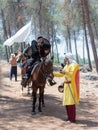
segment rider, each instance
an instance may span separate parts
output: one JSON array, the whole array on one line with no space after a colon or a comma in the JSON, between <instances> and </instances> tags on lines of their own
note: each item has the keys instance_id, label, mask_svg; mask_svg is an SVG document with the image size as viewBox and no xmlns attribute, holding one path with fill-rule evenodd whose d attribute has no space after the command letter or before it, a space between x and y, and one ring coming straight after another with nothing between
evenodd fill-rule
<instances>
[{"instance_id":1,"label":"rider","mask_svg":"<svg viewBox=\"0 0 98 130\"><path fill-rule=\"evenodd\" d=\"M29 43L23 51L23 53L26 58L27 59L31 58L32 51Z\"/></svg>"},{"instance_id":2,"label":"rider","mask_svg":"<svg viewBox=\"0 0 98 130\"><path fill-rule=\"evenodd\" d=\"M40 56L43 58L47 56L50 52L51 50L51 46L48 40L44 38L41 36L37 38L37 43L38 51L40 52Z\"/></svg>"},{"instance_id":3,"label":"rider","mask_svg":"<svg viewBox=\"0 0 98 130\"><path fill-rule=\"evenodd\" d=\"M51 50L51 46L49 41L41 36L37 38L37 41L33 40L31 44L31 47L30 47L32 51L32 54L30 59L32 60L28 60L31 62L27 63L28 64L26 68L26 73L24 77L24 82L23 86L26 87L29 77L30 77L32 65L37 61L41 61L41 57L43 59L45 59L48 54L49 54ZM49 84L52 85L56 84L55 83L54 81L50 80L49 79Z\"/></svg>"}]
</instances>

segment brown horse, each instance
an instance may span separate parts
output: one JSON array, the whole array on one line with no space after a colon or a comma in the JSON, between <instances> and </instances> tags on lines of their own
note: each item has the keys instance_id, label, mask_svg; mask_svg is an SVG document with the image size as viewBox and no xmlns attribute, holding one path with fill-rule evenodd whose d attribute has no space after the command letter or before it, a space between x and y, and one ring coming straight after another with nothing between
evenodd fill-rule
<instances>
[{"instance_id":1,"label":"brown horse","mask_svg":"<svg viewBox=\"0 0 98 130\"><path fill-rule=\"evenodd\" d=\"M19 52L16 57L17 58L17 62L20 63L21 71L21 79L22 91L23 94L23 88L24 88L22 84L23 78L26 72L24 71L26 70L25 67L26 62L26 58L22 52ZM29 79L27 84L28 86L27 90L28 88L28 94L30 94L30 86L29 86L31 81Z\"/></svg>"},{"instance_id":2,"label":"brown horse","mask_svg":"<svg viewBox=\"0 0 98 130\"><path fill-rule=\"evenodd\" d=\"M18 63L22 63L20 65L25 63L26 62L26 58L22 52L19 52L16 57ZM23 66L19 66L21 67L21 77L22 79L25 73L25 71Z\"/></svg>"},{"instance_id":3,"label":"brown horse","mask_svg":"<svg viewBox=\"0 0 98 130\"><path fill-rule=\"evenodd\" d=\"M42 61L37 64L36 64L31 73L32 88L32 114L35 114L35 107L37 96L36 98L37 94L37 90L39 89L39 102L38 111L41 112L42 110L42 106L46 105L44 103L44 90L46 82L46 79L51 76L52 79L53 77L53 60L52 58L50 59L46 60L48 59Z\"/></svg>"}]
</instances>

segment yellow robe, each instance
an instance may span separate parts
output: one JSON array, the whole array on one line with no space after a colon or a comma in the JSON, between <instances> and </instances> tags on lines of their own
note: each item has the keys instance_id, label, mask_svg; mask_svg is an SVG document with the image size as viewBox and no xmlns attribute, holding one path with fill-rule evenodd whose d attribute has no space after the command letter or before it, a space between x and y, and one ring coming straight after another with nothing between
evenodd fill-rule
<instances>
[{"instance_id":1,"label":"yellow robe","mask_svg":"<svg viewBox=\"0 0 98 130\"><path fill-rule=\"evenodd\" d=\"M72 82L68 84L64 83L64 88L63 97L63 105L69 105L78 104L79 102L79 95L80 97L79 90L79 68L80 68L79 64L73 63L70 64L65 66L63 70L64 70L65 74L63 74L59 72L53 72L54 74L54 76L59 77L63 77L64 75L65 81L63 82L67 82L70 81Z\"/></svg>"}]
</instances>

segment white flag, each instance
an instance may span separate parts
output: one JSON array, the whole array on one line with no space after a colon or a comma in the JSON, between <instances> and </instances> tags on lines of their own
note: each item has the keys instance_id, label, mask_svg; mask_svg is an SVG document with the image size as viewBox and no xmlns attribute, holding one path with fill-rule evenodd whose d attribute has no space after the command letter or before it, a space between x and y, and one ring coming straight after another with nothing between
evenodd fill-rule
<instances>
[{"instance_id":1,"label":"white flag","mask_svg":"<svg viewBox=\"0 0 98 130\"><path fill-rule=\"evenodd\" d=\"M19 42L25 42L28 38L29 40L29 37L31 33L31 20L27 25L23 26L17 33L8 39L4 42L4 45L9 46L13 45L15 42L21 43Z\"/></svg>"}]
</instances>

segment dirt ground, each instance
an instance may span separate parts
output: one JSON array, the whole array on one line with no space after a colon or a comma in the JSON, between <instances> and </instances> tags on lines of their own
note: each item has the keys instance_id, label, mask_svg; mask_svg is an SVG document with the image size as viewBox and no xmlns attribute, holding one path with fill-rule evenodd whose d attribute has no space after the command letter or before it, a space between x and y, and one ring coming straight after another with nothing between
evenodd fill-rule
<instances>
[{"instance_id":1,"label":"dirt ground","mask_svg":"<svg viewBox=\"0 0 98 130\"><path fill-rule=\"evenodd\" d=\"M59 93L57 88L59 84L63 81L63 78L54 78L57 83L57 84L53 86L50 86L46 85L45 92L45 108L43 108L43 112L41 113L40 114L37 110L36 112L36 116L31 114L32 106L32 98L26 94L27 90L25 88L22 96L21 94L21 90L20 79L21 81L20 74L20 68L18 68L18 80L16 83L14 80L14 76L12 81L9 80L9 69L10 67L8 63L4 62L3 61L0 65L1 70L0 77L1 81L0 86L0 130L73 130L98 130L98 81L96 80L88 80L84 77L87 75L98 76L93 70L93 72L83 73L81 71L80 78L80 103L77 107L77 114L76 123L70 123L65 121L66 116L66 112L64 107L62 105L62 93ZM37 101L36 108L37 108L38 103Z\"/></svg>"}]
</instances>

